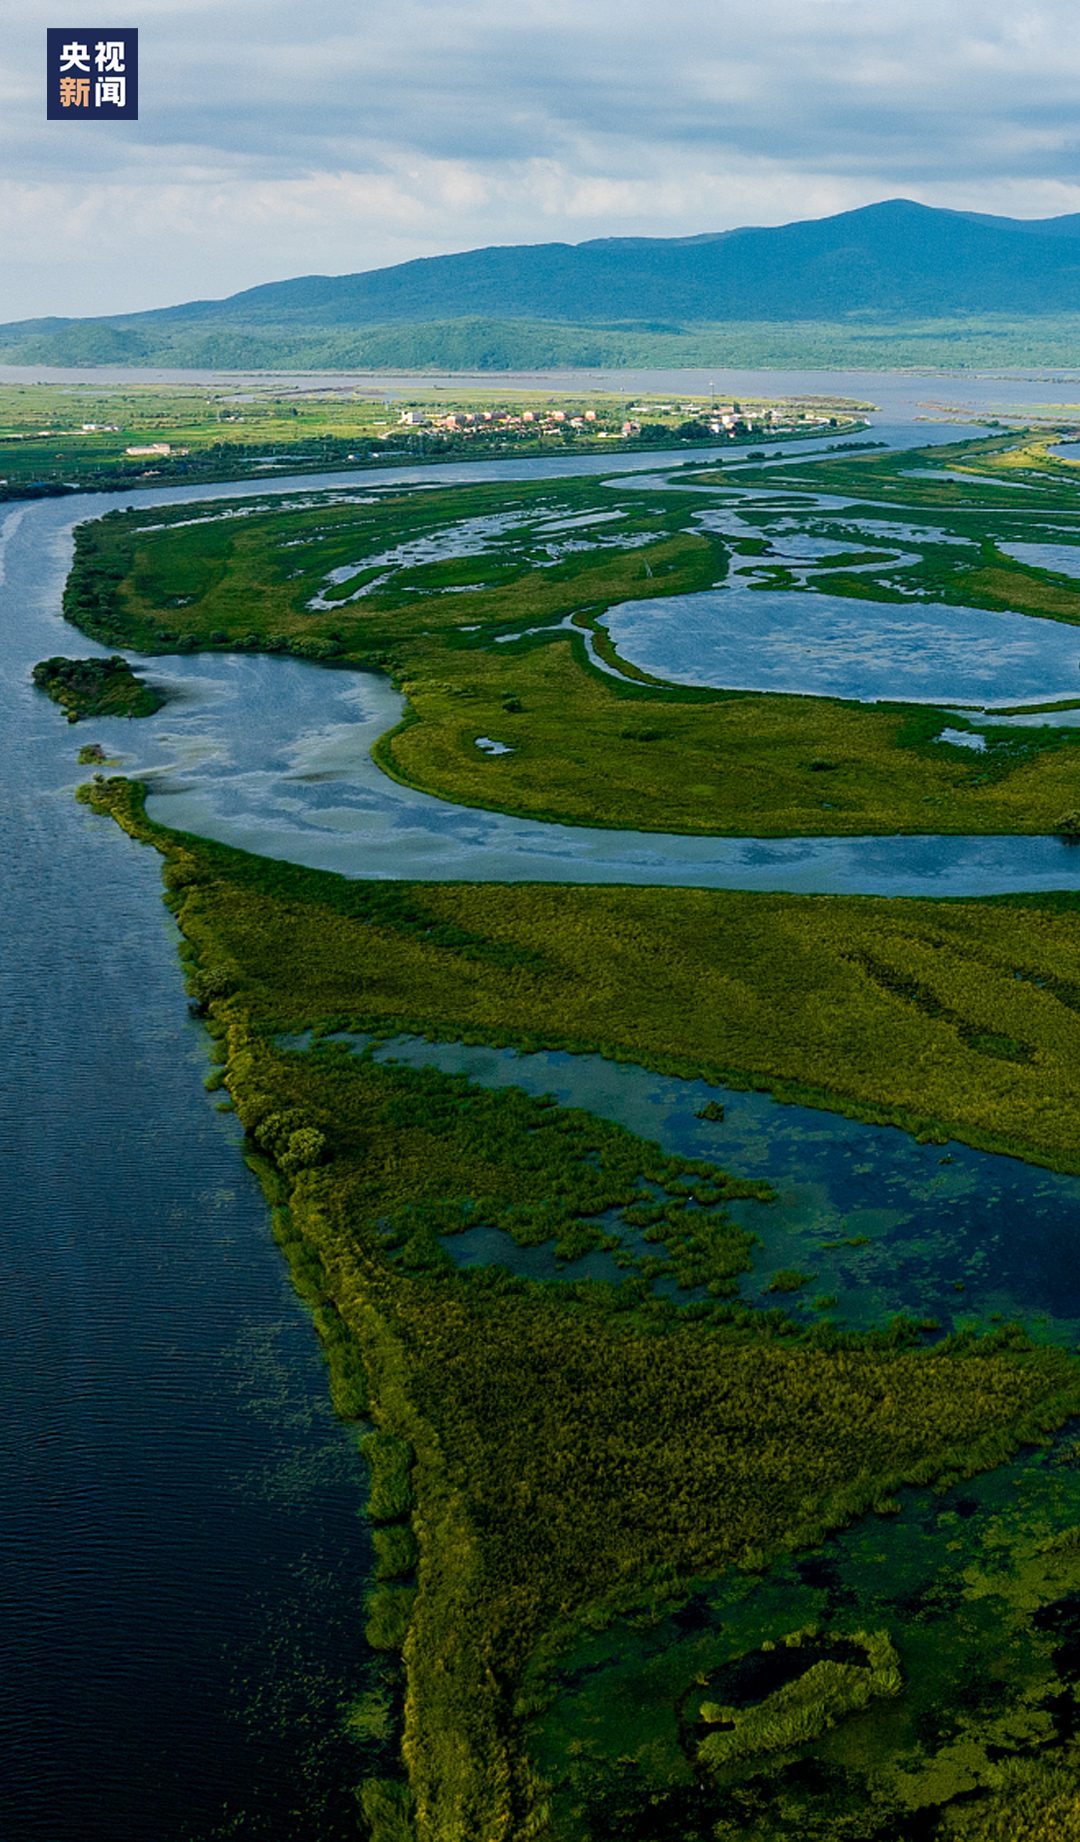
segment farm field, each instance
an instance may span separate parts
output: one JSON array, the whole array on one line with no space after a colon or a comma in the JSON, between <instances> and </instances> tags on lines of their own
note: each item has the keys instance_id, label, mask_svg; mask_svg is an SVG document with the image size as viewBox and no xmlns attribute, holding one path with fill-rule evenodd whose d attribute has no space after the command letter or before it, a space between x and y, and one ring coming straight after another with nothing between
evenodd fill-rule
<instances>
[{"instance_id":1,"label":"farm field","mask_svg":"<svg viewBox=\"0 0 1080 1842\"><path fill-rule=\"evenodd\" d=\"M699 402L634 402L626 395L588 388L582 395L471 384L446 387L410 377L388 390L372 383L225 372L219 379L145 382L136 373L119 385L91 381L0 383L0 501L79 490L122 491L156 482L180 484L363 467L411 461L554 455L655 446L670 442L713 443L708 407ZM749 401L730 417L724 440L748 451L760 440L857 433L865 428L864 404L823 393L795 399Z\"/></svg>"}]
</instances>

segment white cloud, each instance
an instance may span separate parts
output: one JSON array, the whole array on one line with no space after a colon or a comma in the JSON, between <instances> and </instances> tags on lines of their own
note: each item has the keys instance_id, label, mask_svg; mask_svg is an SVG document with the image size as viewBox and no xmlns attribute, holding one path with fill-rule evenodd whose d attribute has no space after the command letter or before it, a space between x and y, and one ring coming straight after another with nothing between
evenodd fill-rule
<instances>
[{"instance_id":1,"label":"white cloud","mask_svg":"<svg viewBox=\"0 0 1080 1842\"><path fill-rule=\"evenodd\" d=\"M140 7L141 122L111 126L45 123L41 11L28 0L8 0L0 59L0 317L111 312L224 293L289 274L350 271L485 243L569 240L620 234L672 235L815 216L899 194L963 208L1036 216L1080 206L1079 40L1064 0L1019 9L998 0L671 0L664 11L644 0L401 0L392 8L356 8L354 0L229 0L144 0Z\"/></svg>"}]
</instances>

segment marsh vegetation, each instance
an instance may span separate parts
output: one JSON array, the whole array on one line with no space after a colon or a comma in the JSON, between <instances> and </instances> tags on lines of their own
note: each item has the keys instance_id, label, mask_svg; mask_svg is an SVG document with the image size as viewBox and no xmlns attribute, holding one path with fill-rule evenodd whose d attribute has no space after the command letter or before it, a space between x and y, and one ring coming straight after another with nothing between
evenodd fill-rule
<instances>
[{"instance_id":1,"label":"marsh vegetation","mask_svg":"<svg viewBox=\"0 0 1080 1842\"><path fill-rule=\"evenodd\" d=\"M1080 1173L1080 899L1071 892L951 903L567 885L352 882L152 825L137 782L99 779L80 796L161 852L194 1004L214 1038L212 1083L227 1088L297 1288L313 1309L340 1413L364 1420L378 1576L367 1605L367 1640L405 1659L404 1777L369 1772L360 1804L374 1842L623 1842L822 1842L1001 1836L1011 1802L1039 1834L1076 1818L1074 1596L1080 1589L1080 1472L1067 1422L1080 1411L1076 1356L1017 1328L907 1318L847 1333L803 1266L758 1267L759 1239L731 1206L772 1195L762 1178L690 1158L575 1107L376 1054L396 1033L600 1055L786 1098ZM909 606L1010 607L1041 621L1080 622L1080 589L1023 556L1021 543L1080 533L1074 474L1035 440L1000 437L928 454L825 458L739 474L685 468L674 478L521 482L113 514L82 533L66 611L96 637L146 650L264 649L388 673L410 699L405 723L379 745L385 770L449 799L592 824L755 833L1069 830L1079 802L1069 710L992 729L989 714L672 686L618 659L597 617L627 598L652 604L727 580ZM554 1254L553 1280L453 1260L454 1238L481 1229ZM567 1270L591 1250L611 1256L617 1278L582 1280ZM379 1709L356 1716L357 1743L384 1727Z\"/></svg>"},{"instance_id":2,"label":"marsh vegetation","mask_svg":"<svg viewBox=\"0 0 1080 1842\"><path fill-rule=\"evenodd\" d=\"M387 773L440 797L535 818L638 829L749 836L1058 832L1077 806L1077 726L1060 710L1011 724L910 702L919 682L898 663L890 702L676 686L642 672L617 655L599 617L624 603L647 605L733 583L768 593L782 613L784 588L828 596L836 606L900 608L917 637L920 608L978 607L1033 616L1030 644L1037 643L1043 618L1070 625L1080 620L1080 583L1007 554L1017 538L1080 531L1075 476L1038 441L999 438L911 455L835 456L733 475L690 467L659 479L577 479L422 488L348 489L328 500L252 501L112 514L80 530L64 610L95 639L155 653L217 648L275 652L388 673L409 699L404 724L379 742L375 756Z\"/></svg>"},{"instance_id":3,"label":"marsh vegetation","mask_svg":"<svg viewBox=\"0 0 1080 1842\"><path fill-rule=\"evenodd\" d=\"M144 682L121 655L110 657L70 658L55 656L40 662L33 669L33 683L65 710L69 723L75 723L83 717L123 716L136 718L152 715L165 704L166 699L159 691ZM80 751L80 758L104 760L104 754Z\"/></svg>"},{"instance_id":4,"label":"marsh vegetation","mask_svg":"<svg viewBox=\"0 0 1080 1842\"><path fill-rule=\"evenodd\" d=\"M570 1646L625 1619L676 1620L696 1579L722 1577L752 1583L872 1509L889 1519L904 1485L945 1489L997 1465L1080 1409L1080 1383L1072 1357L1010 1329L945 1338L906 1322L859 1336L800 1326L783 1308L732 1303L724 1277L753 1259L753 1242L723 1226L723 1199L748 1191L711 1163L688 1164L590 1115L349 1052L336 1030L398 1026L533 1042L570 1040L568 1007L596 984L610 1054L647 1040L649 967L701 931L697 893L351 884L150 827L131 783L111 780L85 796L166 854L168 898L184 933L189 974L223 1053L224 1075L275 1212L275 1231L317 1316L340 1405L372 1414L372 1513L383 1532L367 1633L376 1646L403 1644L408 1677L405 1753L412 1803L381 1778L364 1795L375 1835L512 1837L536 1831L550 1798L524 1737L549 1704L551 1671ZM790 1695L745 1726L747 1797L734 1798L723 1772L710 1817L751 1835L761 1809L755 1732L789 1765L899 1696L892 1675L880 1694L859 1662L820 1658ZM648 1261L628 1261L621 1284L536 1284L491 1267L455 1268L445 1239L480 1221L575 1252L596 1233L619 1245L620 1225L658 1233L688 1302L657 1294ZM1030 906L827 903L803 899L804 928L835 910L834 977L850 977L851 923L882 926L902 906L916 930L948 924L953 981L965 943L984 985L981 924L1005 923L1013 959L1020 939L1046 972L1053 947L1072 952L1073 912ZM701 1019L698 960L685 966L686 1002L664 992L665 1065L706 1072L725 1005ZM993 1134L991 1091L977 1077L988 1058L949 1022L952 1110ZM704 897L729 902L726 936L771 940L777 981L799 934L777 926L788 899ZM555 1834L605 1836L603 1773L584 1828L553 1782ZM1028 1151L1054 1164L1070 1157L1046 1106ZM1052 1720L1019 1727L1010 1753L1021 1762L1055 1737ZM828 972L819 948L806 1022L828 1015ZM894 1026L906 999L872 980L865 987ZM1062 1562L1053 1559L1028 1606L1056 1602ZM320 1135L319 1158L297 1167L290 1155L295 1132ZM274 1047L282 1030L316 1032L306 1055ZM898 1833L892 1792L865 1835ZM852 1047L886 1038L849 1017ZM783 1068L790 1002L771 1051ZM913 1008L919 1032L934 1024L925 1004ZM663 1698L649 1704L662 1726L672 1718ZM907 1633L893 1623L890 1636L904 1658ZM611 930L633 901L621 944ZM818 1806L799 1794L807 1824Z\"/></svg>"}]
</instances>

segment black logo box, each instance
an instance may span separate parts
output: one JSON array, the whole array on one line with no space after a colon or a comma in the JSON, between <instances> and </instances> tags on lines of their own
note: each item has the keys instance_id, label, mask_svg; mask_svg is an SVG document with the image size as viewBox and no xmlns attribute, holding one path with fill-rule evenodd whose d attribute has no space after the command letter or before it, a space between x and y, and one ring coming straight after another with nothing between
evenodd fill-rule
<instances>
[{"instance_id":1,"label":"black logo box","mask_svg":"<svg viewBox=\"0 0 1080 1842\"><path fill-rule=\"evenodd\" d=\"M138 29L130 28L74 26L70 28L47 28L47 119L51 121L138 120Z\"/></svg>"}]
</instances>

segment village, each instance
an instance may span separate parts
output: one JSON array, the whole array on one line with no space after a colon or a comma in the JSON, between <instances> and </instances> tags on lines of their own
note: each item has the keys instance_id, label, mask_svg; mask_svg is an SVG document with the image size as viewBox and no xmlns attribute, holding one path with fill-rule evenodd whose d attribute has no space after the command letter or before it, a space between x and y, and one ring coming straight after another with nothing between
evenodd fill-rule
<instances>
[{"instance_id":1,"label":"village","mask_svg":"<svg viewBox=\"0 0 1080 1842\"><path fill-rule=\"evenodd\" d=\"M413 403L401 410L397 424L385 428L381 439L388 441L402 428L431 431L432 435L467 440L501 435L504 439L623 440L744 441L763 437L805 435L832 428L847 433L864 426L864 418L852 414L852 405L785 402L776 404L669 402L646 401L584 408L530 408L510 407L440 411L442 407Z\"/></svg>"}]
</instances>

